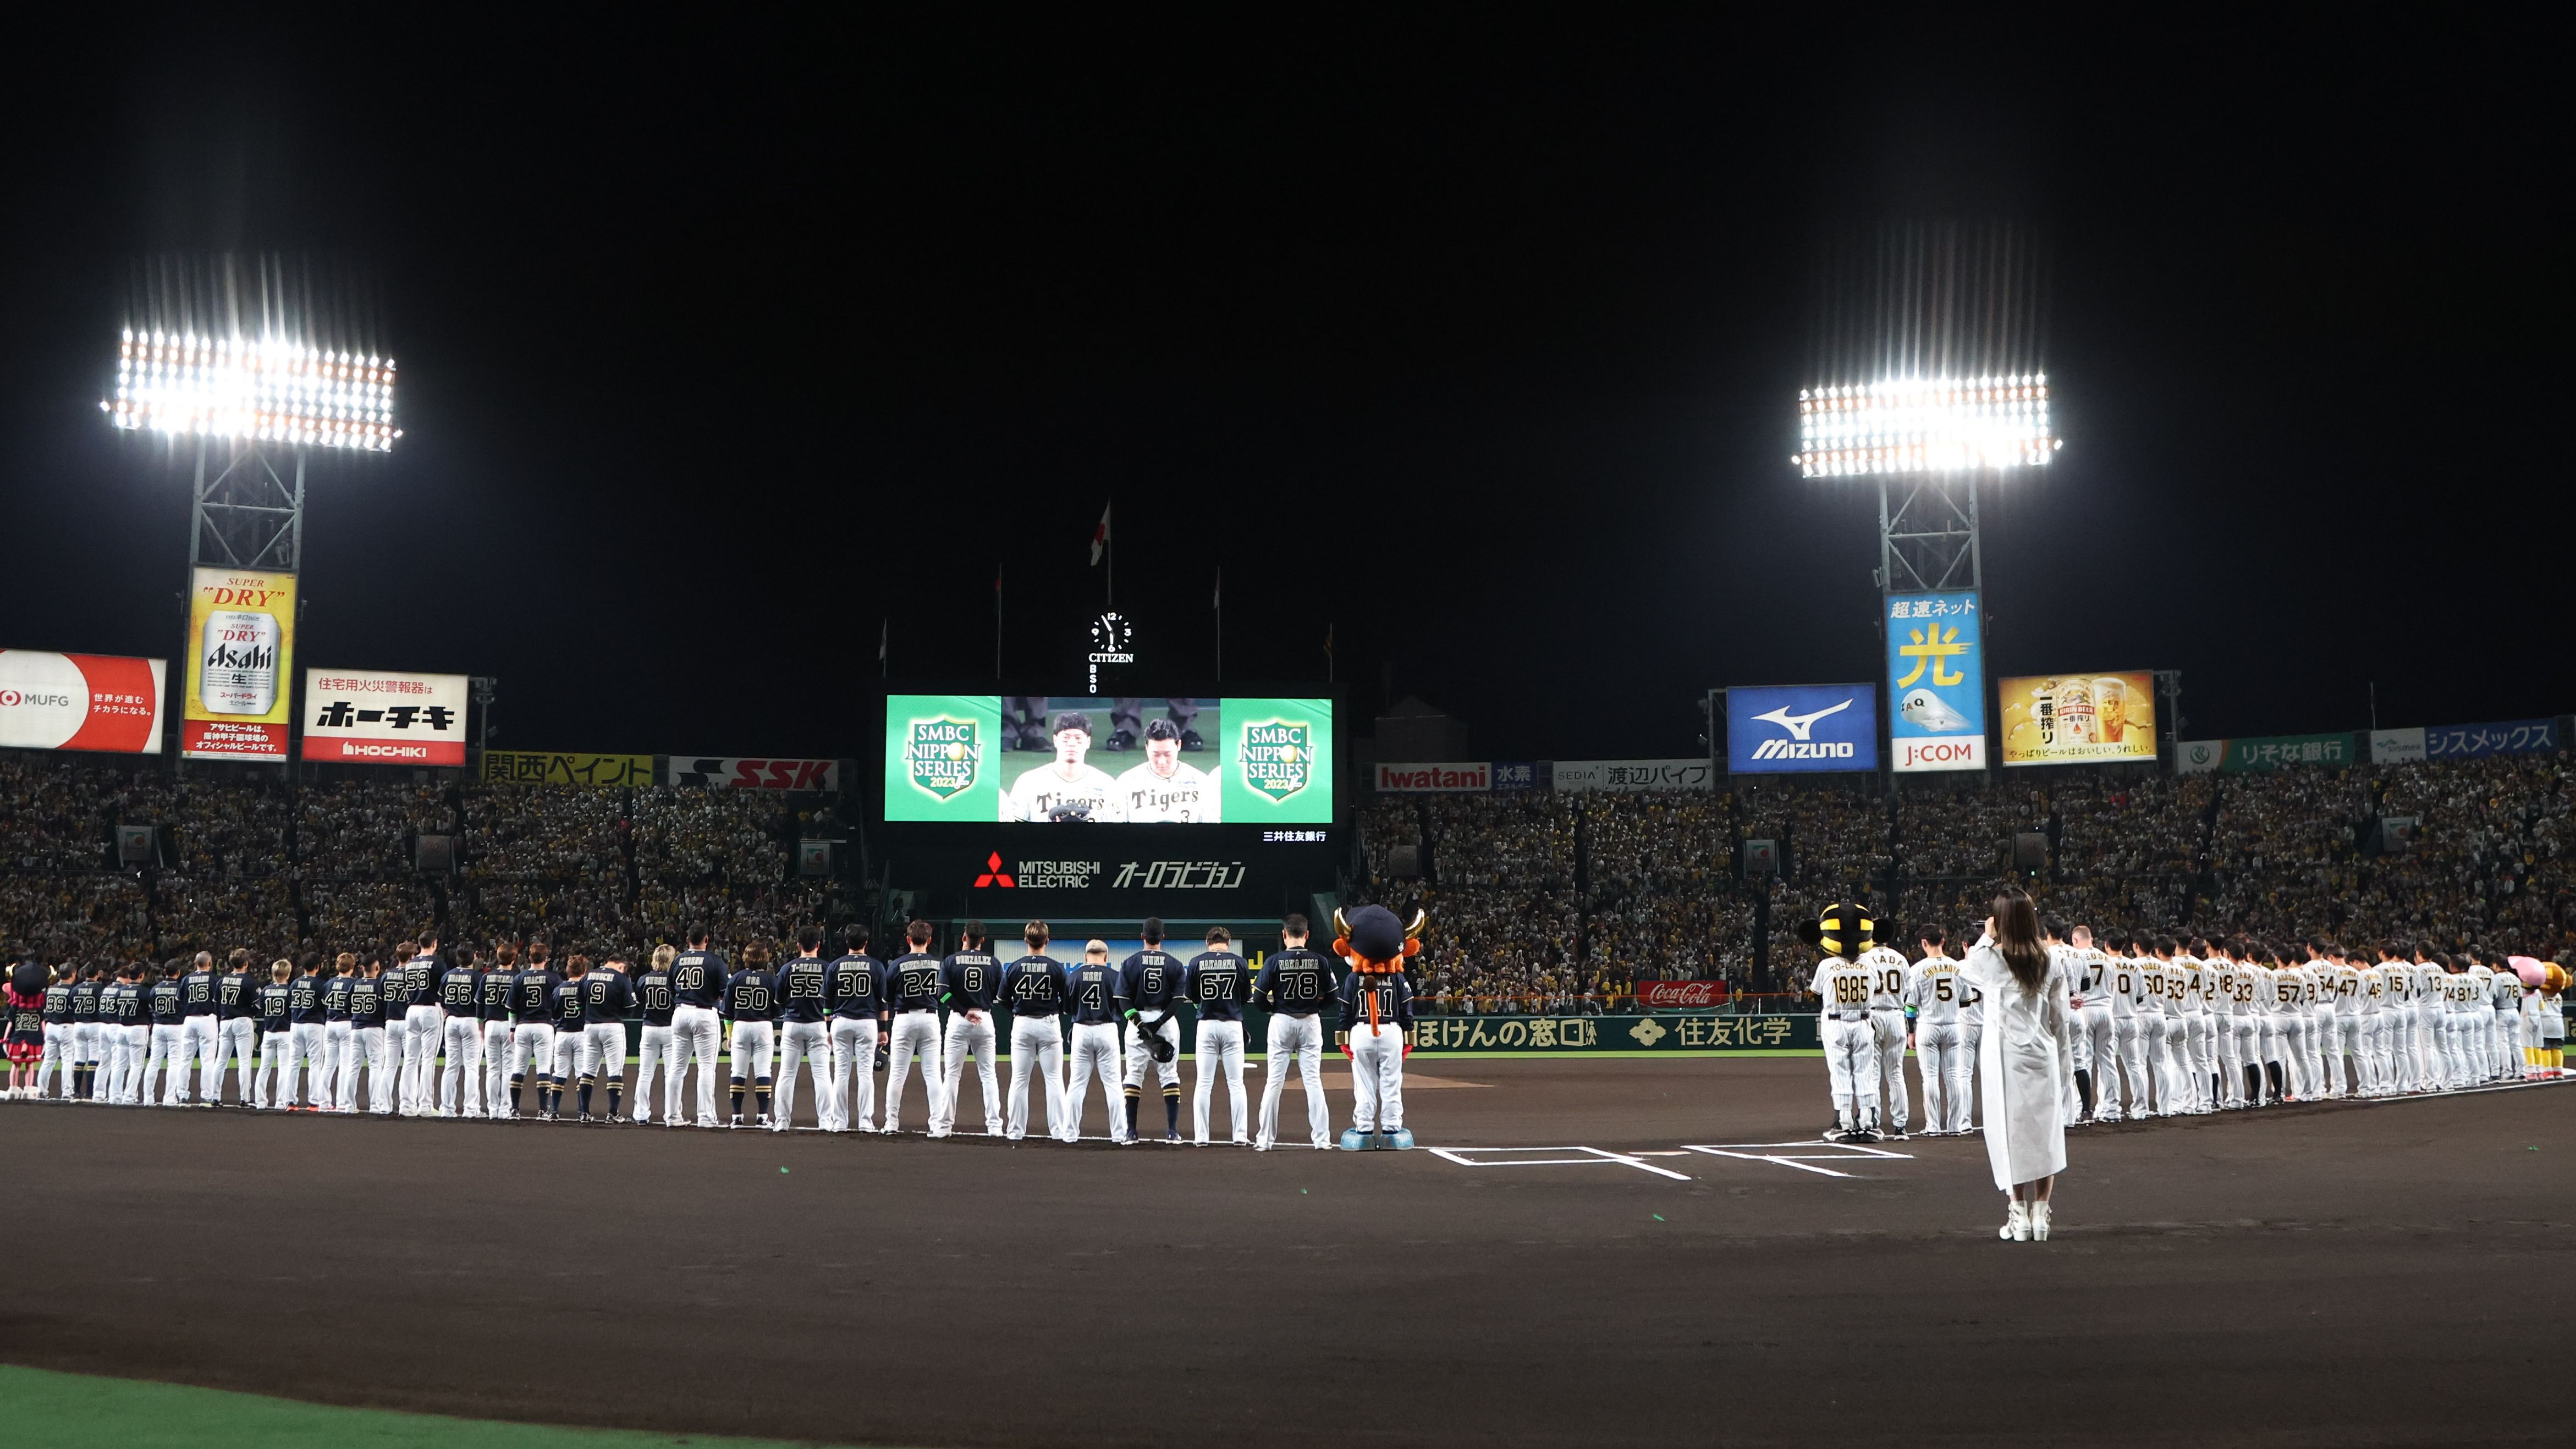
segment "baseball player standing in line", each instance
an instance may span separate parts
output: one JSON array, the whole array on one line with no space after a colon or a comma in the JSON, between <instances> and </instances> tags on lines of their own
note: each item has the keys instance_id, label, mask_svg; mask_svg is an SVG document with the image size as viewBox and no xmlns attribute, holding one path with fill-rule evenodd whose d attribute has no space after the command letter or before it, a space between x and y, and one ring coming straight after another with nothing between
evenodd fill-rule
<instances>
[{"instance_id":1,"label":"baseball player standing in line","mask_svg":"<svg viewBox=\"0 0 2576 1449\"><path fill-rule=\"evenodd\" d=\"M1073 1024L1066 1141L1079 1140L1082 1116L1092 1077L1096 1075L1102 1084L1108 1136L1115 1145L1128 1145L1133 1137L1125 1128L1119 1090L1121 1079L1119 1022L1130 1018L1120 974L1109 962L1106 942L1094 939L1086 943L1083 962L1068 973L1067 986Z\"/></svg>"},{"instance_id":2,"label":"baseball player standing in line","mask_svg":"<svg viewBox=\"0 0 2576 1449\"><path fill-rule=\"evenodd\" d=\"M882 1132L890 1135L898 1132L903 1088L915 1061L920 1061L927 1107L926 1122L937 1122L941 1112L940 1023L937 1008L942 986L939 958L927 954L933 932L927 920L912 920L905 929L909 950L887 965L887 1006L892 1018Z\"/></svg>"},{"instance_id":3,"label":"baseball player standing in line","mask_svg":"<svg viewBox=\"0 0 2576 1449\"><path fill-rule=\"evenodd\" d=\"M945 1066L928 1135L942 1138L950 1135L962 1093L964 1066L970 1055L977 1066L989 1137L1004 1135L1003 1104L996 1076L994 1015L1001 988L1002 969L987 948L986 927L981 920L968 920L961 929L960 950L942 961L943 1003L948 1011L944 1045Z\"/></svg>"},{"instance_id":4,"label":"baseball player standing in line","mask_svg":"<svg viewBox=\"0 0 2576 1449\"><path fill-rule=\"evenodd\" d=\"M844 953L830 963L827 976L833 1085L817 1106L826 1113L825 1129L837 1132L875 1130L875 1057L880 1039L885 996L885 966L866 952L872 935L866 925L852 924L843 929Z\"/></svg>"},{"instance_id":5,"label":"baseball player standing in line","mask_svg":"<svg viewBox=\"0 0 2576 1449\"><path fill-rule=\"evenodd\" d=\"M2328 998L2335 1043L2327 1058L2339 1075L2329 1083L2331 1096L2359 1098L2371 1094L2372 1080L2367 1051L2362 1042L2362 971L2338 946L2328 950Z\"/></svg>"},{"instance_id":6,"label":"baseball player standing in line","mask_svg":"<svg viewBox=\"0 0 2576 1449\"><path fill-rule=\"evenodd\" d=\"M632 1122L641 1125L652 1121L650 1106L657 1070L665 1068L675 1075L676 1046L673 1022L675 1003L672 985L676 949L664 943L655 947L648 968L634 977L634 993L642 1019ZM677 1125L676 1110L665 1113L666 1122ZM676 1087L669 1087L672 1103L676 1107Z\"/></svg>"},{"instance_id":7,"label":"baseball player standing in line","mask_svg":"<svg viewBox=\"0 0 2576 1449\"><path fill-rule=\"evenodd\" d=\"M44 995L45 1048L38 1070L35 1092L41 1101L50 1087L56 1099L70 1100L74 1095L77 1030L73 1017L72 997L78 986L74 965L66 962L58 968Z\"/></svg>"},{"instance_id":8,"label":"baseball player standing in line","mask_svg":"<svg viewBox=\"0 0 2576 1449\"><path fill-rule=\"evenodd\" d=\"M116 1033L109 1070L112 1088L111 1101L127 1105L143 1104L143 1067L153 1034L142 977L147 969L132 962L118 966L114 986L102 994L102 1017ZM207 988L211 997L211 977Z\"/></svg>"},{"instance_id":9,"label":"baseball player standing in line","mask_svg":"<svg viewBox=\"0 0 2576 1449\"><path fill-rule=\"evenodd\" d=\"M632 989L630 952L620 946L607 950L600 967L588 976L584 998L584 1040L580 1058L580 1100L582 1121L616 1123L622 1114L627 1053L626 1021L637 1002ZM604 1089L607 1098L605 1115L593 1113L593 1086Z\"/></svg>"},{"instance_id":10,"label":"baseball player standing in line","mask_svg":"<svg viewBox=\"0 0 2576 1449\"><path fill-rule=\"evenodd\" d=\"M551 1058L543 1077L541 1121L561 1121L561 1109L567 1085L579 1083L581 1059L587 1044L587 981L590 959L577 949L567 954L564 972L552 987L546 1008L551 1027Z\"/></svg>"},{"instance_id":11,"label":"baseball player standing in line","mask_svg":"<svg viewBox=\"0 0 2576 1449\"><path fill-rule=\"evenodd\" d=\"M2117 1077L2114 1018L2107 987L2109 960L2107 953L2097 948L2088 925L2075 924L2068 939L2070 975L2076 989L2076 1009L2070 1021L2074 1058L2080 1065L2077 1074L2082 1117L2086 1120L2117 1120L2116 1107L2109 1118L2103 1118L2104 1100L2112 1096Z\"/></svg>"},{"instance_id":12,"label":"baseball player standing in line","mask_svg":"<svg viewBox=\"0 0 2576 1449\"><path fill-rule=\"evenodd\" d=\"M199 1086L205 1081L217 1053L218 1025L216 998L217 973L212 952L199 951L180 979L183 1015L181 1045L169 1069L180 1074L178 1101L194 1103Z\"/></svg>"},{"instance_id":13,"label":"baseball player standing in line","mask_svg":"<svg viewBox=\"0 0 2576 1449\"><path fill-rule=\"evenodd\" d=\"M2362 1049L2368 1061L2373 1097L2390 1096L2397 1081L2389 1031L2390 1016L2388 959L2391 953L2382 947L2374 961L2360 967L2362 1008L2361 1019Z\"/></svg>"},{"instance_id":14,"label":"baseball player standing in line","mask_svg":"<svg viewBox=\"0 0 2576 1449\"><path fill-rule=\"evenodd\" d=\"M98 1079L107 1054L99 1007L100 997L108 984L105 967L92 963L75 982L71 998L73 1086L72 1094L75 1100L96 1101L98 1096Z\"/></svg>"},{"instance_id":15,"label":"baseball player standing in line","mask_svg":"<svg viewBox=\"0 0 2576 1449\"><path fill-rule=\"evenodd\" d=\"M1870 1019L1880 1081L1885 1090L1888 1106L1884 1120L1890 1137L1904 1141L1911 1122L1911 1102L1905 1078L1904 1061L1909 1032L1904 999L1912 970L1901 953L1883 945L1873 945L1863 953L1858 963L1871 974Z\"/></svg>"},{"instance_id":16,"label":"baseball player standing in line","mask_svg":"<svg viewBox=\"0 0 2576 1449\"><path fill-rule=\"evenodd\" d=\"M432 1111L438 1118L481 1115L482 1084L479 1057L481 1027L479 1016L484 973L474 967L475 950L470 943L459 946L455 961L439 972L436 1000L440 1010L440 1045L444 1054L444 1072L436 1081Z\"/></svg>"},{"instance_id":17,"label":"baseball player standing in line","mask_svg":"<svg viewBox=\"0 0 2576 1449\"><path fill-rule=\"evenodd\" d=\"M253 1079L257 1066L258 1036L256 1017L257 994L263 978L248 948L236 948L228 954L228 970L217 979L217 1054L207 1069L202 1095L209 1106L220 1107L224 1104L223 1079L228 1063L234 1072L237 1105L247 1109L251 1104Z\"/></svg>"},{"instance_id":18,"label":"baseball player standing in line","mask_svg":"<svg viewBox=\"0 0 2576 1449\"><path fill-rule=\"evenodd\" d=\"M2213 1088L2210 1099L2213 1109L2234 1110L2242 1083L2242 1075L2236 1055L2232 1016L2236 984L2236 962L2223 939L2208 943L2202 954L2209 992L2208 1021L2212 1040Z\"/></svg>"},{"instance_id":19,"label":"baseball player standing in line","mask_svg":"<svg viewBox=\"0 0 2576 1449\"><path fill-rule=\"evenodd\" d=\"M402 1065L400 1113L405 1116L428 1116L433 1110L434 1075L444 1032L445 1014L439 1003L440 978L445 966L436 929L425 931L412 954L398 969L406 1004L402 1016Z\"/></svg>"},{"instance_id":20,"label":"baseball player standing in line","mask_svg":"<svg viewBox=\"0 0 2576 1449\"><path fill-rule=\"evenodd\" d=\"M526 963L513 975L510 1007L513 1024L508 1087L508 1116L521 1117L523 1092L531 1066L537 1078L536 1112L546 1112L555 1056L553 1007L556 990L562 980L549 961L550 943L540 936L528 941Z\"/></svg>"},{"instance_id":21,"label":"baseball player standing in line","mask_svg":"<svg viewBox=\"0 0 2576 1449\"><path fill-rule=\"evenodd\" d=\"M774 1106L768 1126L781 1133L791 1128L795 1108L797 1073L801 1062L814 1087L818 1125L828 1125L835 1070L831 1059L829 981L827 968L819 953L823 934L820 927L808 922L795 933L800 953L782 966L776 977L781 1022Z\"/></svg>"},{"instance_id":22,"label":"baseball player standing in line","mask_svg":"<svg viewBox=\"0 0 2576 1449\"><path fill-rule=\"evenodd\" d=\"M358 1061L352 1048L349 994L357 975L357 958L353 952L341 952L334 958L334 974L324 980L321 990L323 1010L322 1080L316 1104L324 1110L339 1111L341 1080L354 1073Z\"/></svg>"},{"instance_id":23,"label":"baseball player standing in line","mask_svg":"<svg viewBox=\"0 0 2576 1449\"><path fill-rule=\"evenodd\" d=\"M2444 1009L2445 973L2439 963L2419 947L2414 952L2415 1011L2414 1032L2422 1073L2418 1090L2426 1092L2437 1090L2443 1085L2444 1064L2440 1046L2440 1023Z\"/></svg>"},{"instance_id":24,"label":"baseball player standing in line","mask_svg":"<svg viewBox=\"0 0 2576 1449\"><path fill-rule=\"evenodd\" d=\"M1291 1066L1297 1070L1306 1100L1311 1146L1319 1151L1333 1149L1321 1071L1323 1032L1316 1014L1333 995L1333 976L1326 958L1306 947L1310 924L1302 913L1289 913L1282 921L1283 948L1266 959L1255 978L1250 999L1270 1012L1263 1096L1254 1148L1266 1152L1275 1146L1280 1101Z\"/></svg>"},{"instance_id":25,"label":"baseball player standing in line","mask_svg":"<svg viewBox=\"0 0 2576 1449\"><path fill-rule=\"evenodd\" d=\"M1403 1064L1412 1047L1413 991L1409 977L1399 968L1412 941L1401 922L1387 908L1371 905L1337 917L1335 922L1349 934L1336 943L1351 952L1337 990L1342 1051L1351 1064L1355 1099L1353 1121L1340 1143L1345 1150L1364 1150L1368 1139L1382 1131L1394 1148L1411 1148L1413 1139L1403 1125ZM1397 964L1393 971L1358 970L1359 961Z\"/></svg>"},{"instance_id":26,"label":"baseball player standing in line","mask_svg":"<svg viewBox=\"0 0 2576 1449\"><path fill-rule=\"evenodd\" d=\"M399 987L399 977L388 976L381 955L367 961L363 975L353 981L349 996L350 1043L338 1083L338 1110L346 1115L356 1112L357 1063L366 1062L369 1107L374 1115L387 1116L394 1112L397 1099L398 1058L388 1039L388 1014L404 1008L387 1000L389 992Z\"/></svg>"},{"instance_id":27,"label":"baseball player standing in line","mask_svg":"<svg viewBox=\"0 0 2576 1449\"><path fill-rule=\"evenodd\" d=\"M1193 1005L1197 1018L1194 1052L1194 1146L1209 1146L1209 1120L1213 1088L1220 1075L1226 1084L1231 1117L1231 1145L1249 1146L1247 1105L1242 1078L1244 1053L1241 1009L1249 994L1250 978L1242 958L1228 949L1231 937L1227 927L1211 927L1206 936L1207 950L1191 959L1185 969L1182 997Z\"/></svg>"},{"instance_id":28,"label":"baseball player standing in line","mask_svg":"<svg viewBox=\"0 0 2576 1449\"><path fill-rule=\"evenodd\" d=\"M765 945L755 940L745 946L743 966L730 977L726 986L724 1016L731 1023L729 1040L731 1111L728 1127L739 1128L744 1125L743 1108L747 1084L755 1091L757 1110L753 1126L768 1126L779 1003L775 980L767 969L769 953Z\"/></svg>"},{"instance_id":29,"label":"baseball player standing in line","mask_svg":"<svg viewBox=\"0 0 2576 1449\"><path fill-rule=\"evenodd\" d=\"M1066 967L1046 953L1051 934L1046 922L1033 920L1026 924L1023 938L1028 952L1010 964L1004 975L1003 994L1013 1013L1010 1089L1006 1105L1005 1137L1012 1142L1023 1141L1028 1124L1028 1083L1033 1070L1044 1077L1048 1136L1062 1140L1066 1132L1063 1036L1060 1019L1068 1005Z\"/></svg>"},{"instance_id":30,"label":"baseball player standing in line","mask_svg":"<svg viewBox=\"0 0 2576 1449\"><path fill-rule=\"evenodd\" d=\"M254 999L253 1018L260 1040L257 1073L250 1084L245 1105L256 1111L292 1106L280 1093L292 1094L293 1082L288 1070L292 1031L290 1016L292 962L281 958L271 965L271 980L259 988Z\"/></svg>"},{"instance_id":31,"label":"baseball player standing in line","mask_svg":"<svg viewBox=\"0 0 2576 1449\"><path fill-rule=\"evenodd\" d=\"M322 999L324 980L320 974L322 958L319 952L307 952L300 960L300 972L291 980L289 994L290 1039L284 1105L293 1110L300 1099L307 1110L318 1110L327 1099L327 1061L325 1055L327 1016Z\"/></svg>"},{"instance_id":32,"label":"baseball player standing in line","mask_svg":"<svg viewBox=\"0 0 2576 1449\"><path fill-rule=\"evenodd\" d=\"M1946 932L1936 924L1917 932L1921 957L1910 970L1906 1000L1912 1027L1912 1043L1922 1082L1925 1111L1925 1135L1935 1137L1960 1135L1964 1132L1966 1075L1973 1068L1963 1059L1958 1021L1960 988L1957 963L1944 954Z\"/></svg>"},{"instance_id":33,"label":"baseball player standing in line","mask_svg":"<svg viewBox=\"0 0 2576 1449\"><path fill-rule=\"evenodd\" d=\"M1830 907L1801 934L1813 937L1810 943L1822 953L1807 988L1821 999L1819 1030L1828 1069L1829 1088L1837 1121L1826 1140L1875 1142L1880 1096L1877 1080L1879 1061L1870 1009L1874 972L1854 959L1869 950L1873 923L1858 904L1839 904Z\"/></svg>"},{"instance_id":34,"label":"baseball player standing in line","mask_svg":"<svg viewBox=\"0 0 2576 1449\"><path fill-rule=\"evenodd\" d=\"M154 1099L153 1085L157 1075L162 1081L161 1104L176 1107L184 1101L183 1080L188 1074L172 1069L172 1063L183 1049L184 1014L180 975L168 974L154 980L147 977L142 983L151 1027L139 1093L140 1101L149 1105Z\"/></svg>"},{"instance_id":35,"label":"baseball player standing in line","mask_svg":"<svg viewBox=\"0 0 2576 1449\"><path fill-rule=\"evenodd\" d=\"M484 972L475 1010L480 1036L477 1055L482 1067L482 1095L487 1119L500 1121L510 1114L504 1109L509 1097L509 1063L514 1032L511 1009L518 971L517 947L513 942L502 941L495 944L493 964Z\"/></svg>"},{"instance_id":36,"label":"baseball player standing in line","mask_svg":"<svg viewBox=\"0 0 2576 1449\"><path fill-rule=\"evenodd\" d=\"M666 1099L665 1122L676 1127L684 1120L680 1111L685 1075L692 1061L698 1065L696 1127L713 1130L718 1124L715 1086L720 1035L720 1016L730 978L730 967L722 953L709 946L709 928L695 923L686 932L687 949L676 956L672 972L674 1053Z\"/></svg>"},{"instance_id":37,"label":"baseball player standing in line","mask_svg":"<svg viewBox=\"0 0 2576 1449\"><path fill-rule=\"evenodd\" d=\"M1124 1074L1125 1114L1129 1139L1139 1136L1138 1118L1144 1079L1149 1068L1156 1072L1166 1107L1166 1142L1177 1143L1180 1097L1178 1057L1179 1034L1178 1007L1185 963L1161 949L1165 928L1159 917L1143 920L1140 933L1144 948L1122 962L1121 976L1131 1015ZM1159 1037L1169 1052L1158 1052L1152 1044Z\"/></svg>"},{"instance_id":38,"label":"baseball player standing in line","mask_svg":"<svg viewBox=\"0 0 2576 1449\"><path fill-rule=\"evenodd\" d=\"M2206 959L2209 944L2200 937L2191 938L2187 954L2180 958L2182 984L2182 1019L2185 1030L2183 1058L2189 1072L2190 1090L2186 1098L2186 1110L2197 1116L2214 1112L2217 1072L2213 1029L2209 1020L2212 974Z\"/></svg>"}]
</instances>

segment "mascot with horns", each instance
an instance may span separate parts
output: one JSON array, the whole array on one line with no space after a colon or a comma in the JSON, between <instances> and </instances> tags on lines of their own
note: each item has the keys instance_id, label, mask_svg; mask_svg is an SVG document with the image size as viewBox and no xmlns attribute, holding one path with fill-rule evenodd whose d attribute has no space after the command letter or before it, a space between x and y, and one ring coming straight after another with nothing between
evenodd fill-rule
<instances>
[{"instance_id":1,"label":"mascot with horns","mask_svg":"<svg viewBox=\"0 0 2576 1449\"><path fill-rule=\"evenodd\" d=\"M1383 906L1367 905L1345 914L1336 909L1333 949L1349 968L1338 987L1343 1052L1352 1063L1355 1104L1352 1126L1340 1136L1342 1150L1409 1149L1414 1145L1412 1134L1403 1127L1403 1064L1411 1049L1413 991L1404 967L1419 952L1426 914L1418 909L1408 926Z\"/></svg>"}]
</instances>

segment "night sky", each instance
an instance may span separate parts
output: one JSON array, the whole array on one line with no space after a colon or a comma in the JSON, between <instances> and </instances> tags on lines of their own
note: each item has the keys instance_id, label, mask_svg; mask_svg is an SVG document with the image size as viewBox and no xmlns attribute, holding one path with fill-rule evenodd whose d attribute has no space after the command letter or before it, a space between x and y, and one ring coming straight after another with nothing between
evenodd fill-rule
<instances>
[{"instance_id":1,"label":"night sky","mask_svg":"<svg viewBox=\"0 0 2576 1449\"><path fill-rule=\"evenodd\" d=\"M1356 706L1416 693L1468 720L1480 755L1572 758L1693 754L1707 686L1874 678L1874 489L1801 480L1787 462L1811 365L1817 260L1835 239L1910 220L2013 221L2048 239L2060 462L1987 495L1993 672L2181 668L2190 737L2366 726L2370 681L2386 726L2510 718L2572 709L2559 510L2571 328L2561 42L2536 31L2391 30L2359 12L2261 32L2224 13L2079 34L2061 9L1903 30L1858 11L1816 30L1764 32L1711 12L1606 27L1579 9L1377 26L1267 11L1268 29L1173 8L885 31L706 17L655 29L613 11L559 34L523 9L272 25L116 14L79 33L0 22L13 82L0 101L0 529L11 576L0 646L178 655L187 521L183 467L100 416L138 259L166 253L281 252L363 280L357 311L403 372L397 453L316 464L300 663L498 675L500 746L864 756L881 620L898 677L990 675L995 568L1006 576L1005 663L1017 685L1078 688L1077 637L1103 596L1087 541L1115 497L1119 596L1148 661L1193 682L1210 674L1212 572L1225 566L1225 673L1240 681L1321 678L1327 621Z\"/></svg>"}]
</instances>

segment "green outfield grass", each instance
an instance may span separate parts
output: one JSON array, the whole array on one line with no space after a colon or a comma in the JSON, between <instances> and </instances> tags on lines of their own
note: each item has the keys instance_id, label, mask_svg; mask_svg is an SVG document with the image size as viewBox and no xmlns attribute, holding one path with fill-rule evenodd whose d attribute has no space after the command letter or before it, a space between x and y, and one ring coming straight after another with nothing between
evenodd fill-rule
<instances>
[{"instance_id":1,"label":"green outfield grass","mask_svg":"<svg viewBox=\"0 0 2576 1449\"><path fill-rule=\"evenodd\" d=\"M118 1449L410 1449L414 1446L477 1449L638 1449L685 1445L703 1449L792 1449L786 1441L566 1428L317 1405L257 1395L0 1365L0 1438L9 1443L60 1449L110 1445Z\"/></svg>"}]
</instances>

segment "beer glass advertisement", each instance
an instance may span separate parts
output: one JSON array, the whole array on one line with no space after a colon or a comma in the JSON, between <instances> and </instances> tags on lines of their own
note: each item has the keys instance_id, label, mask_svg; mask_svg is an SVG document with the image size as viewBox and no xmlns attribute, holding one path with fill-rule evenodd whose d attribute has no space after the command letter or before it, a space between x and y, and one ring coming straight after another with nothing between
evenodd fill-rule
<instances>
[{"instance_id":1,"label":"beer glass advertisement","mask_svg":"<svg viewBox=\"0 0 2576 1449\"><path fill-rule=\"evenodd\" d=\"M2108 761L2154 761L2157 757L2152 673L2145 670L2055 676L2005 677L1998 684L2002 762L2006 767Z\"/></svg>"},{"instance_id":2,"label":"beer glass advertisement","mask_svg":"<svg viewBox=\"0 0 2576 1449\"><path fill-rule=\"evenodd\" d=\"M1984 769L1986 741L1981 600L1974 590L1886 595L1885 634L1888 652L1890 764L1897 773Z\"/></svg>"},{"instance_id":3,"label":"beer glass advertisement","mask_svg":"<svg viewBox=\"0 0 2576 1449\"><path fill-rule=\"evenodd\" d=\"M296 582L294 574L201 566L193 571L181 748L183 757L283 762L287 760Z\"/></svg>"},{"instance_id":4,"label":"beer glass advertisement","mask_svg":"<svg viewBox=\"0 0 2576 1449\"><path fill-rule=\"evenodd\" d=\"M885 789L886 820L1120 824L1329 823L1332 818L1331 701L1313 699L895 695L888 698Z\"/></svg>"}]
</instances>

